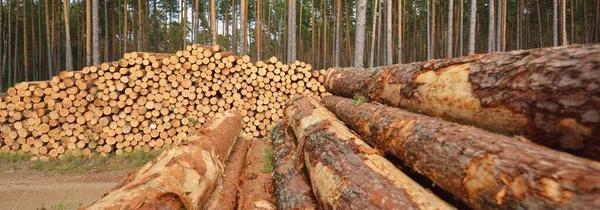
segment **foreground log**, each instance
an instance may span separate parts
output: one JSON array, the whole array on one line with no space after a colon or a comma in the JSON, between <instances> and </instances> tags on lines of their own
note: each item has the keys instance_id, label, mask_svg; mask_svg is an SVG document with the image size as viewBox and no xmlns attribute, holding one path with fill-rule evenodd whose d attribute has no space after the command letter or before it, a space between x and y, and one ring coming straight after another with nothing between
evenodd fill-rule
<instances>
[{"instance_id":1,"label":"foreground log","mask_svg":"<svg viewBox=\"0 0 600 210\"><path fill-rule=\"evenodd\" d=\"M275 186L275 192L277 199L277 207L282 210L303 209L307 210L316 208L316 202L308 179L303 172L301 167L296 166L298 162L302 163L303 160L298 161L299 156L297 154L294 134L283 123L279 123L272 129L272 140L274 147L274 165L275 169L273 179Z\"/></svg>"},{"instance_id":2,"label":"foreground log","mask_svg":"<svg viewBox=\"0 0 600 210\"><path fill-rule=\"evenodd\" d=\"M228 160L225 167L225 171L223 175L223 178L214 191L209 200L205 205L204 203L204 209L212 209L231 210L235 209L237 197L239 189L239 180L245 160L246 153L248 149L248 141L244 138L238 138L238 139Z\"/></svg>"},{"instance_id":3,"label":"foreground log","mask_svg":"<svg viewBox=\"0 0 600 210\"><path fill-rule=\"evenodd\" d=\"M327 209L452 209L453 207L447 204L408 177L387 160L378 154L376 150L372 148L355 135L346 127L335 116L319 103L317 99L310 97L290 99L284 111L284 119L292 127L302 149L314 192L320 204Z\"/></svg>"},{"instance_id":4,"label":"foreground log","mask_svg":"<svg viewBox=\"0 0 600 210\"><path fill-rule=\"evenodd\" d=\"M238 134L241 130L241 116L237 113L229 111L222 114L216 114L212 121L204 125L197 134L181 145L163 153L153 161L134 173L116 187L90 206L89 209L199 209L208 198L218 182L222 177L222 162L226 160Z\"/></svg>"},{"instance_id":5,"label":"foreground log","mask_svg":"<svg viewBox=\"0 0 600 210\"><path fill-rule=\"evenodd\" d=\"M329 70L325 84L327 90L335 95L350 97L359 94L372 100L413 111L462 123L470 124L495 132L512 135L523 135L540 144L567 150L577 150L578 154L600 160L600 73L600 44L594 44L496 53L441 60L435 60L367 69L347 68L333 68Z\"/></svg>"},{"instance_id":6,"label":"foreground log","mask_svg":"<svg viewBox=\"0 0 600 210\"><path fill-rule=\"evenodd\" d=\"M372 144L396 156L419 173L429 178L438 185L475 209L600 209L600 163L577 157L534 144L525 139L508 137L466 126L393 108L367 103L356 106L355 101L340 97L331 96L323 98L324 105L334 112L338 118L359 133Z\"/></svg>"},{"instance_id":7,"label":"foreground log","mask_svg":"<svg viewBox=\"0 0 600 210\"><path fill-rule=\"evenodd\" d=\"M254 139L250 144L246 157L246 163L241 178L241 189L238 202L237 210L275 210L274 199L272 195L273 191L272 172L273 168L272 161L272 150L270 142L266 139Z\"/></svg>"}]
</instances>

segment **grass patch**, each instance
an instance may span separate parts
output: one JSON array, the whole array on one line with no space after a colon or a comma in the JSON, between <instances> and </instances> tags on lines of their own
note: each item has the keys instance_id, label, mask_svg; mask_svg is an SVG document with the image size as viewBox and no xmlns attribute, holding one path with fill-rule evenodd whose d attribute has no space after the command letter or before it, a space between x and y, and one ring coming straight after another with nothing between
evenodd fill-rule
<instances>
[{"instance_id":1,"label":"grass patch","mask_svg":"<svg viewBox=\"0 0 600 210\"><path fill-rule=\"evenodd\" d=\"M96 157L90 158L84 157L66 156L61 160L52 160L47 162L39 161L30 161L31 155L0 154L0 168L14 168L12 169L26 168L32 170L44 172L83 172L87 171L96 172L101 172L122 170L139 168L152 160L160 154L163 150L156 150L151 152L137 151L120 155L120 156L112 154L106 157Z\"/></svg>"},{"instance_id":2,"label":"grass patch","mask_svg":"<svg viewBox=\"0 0 600 210\"><path fill-rule=\"evenodd\" d=\"M355 93L353 99L354 97L355 105L355 106L359 106L361 104L365 102L369 102L368 98L358 93Z\"/></svg>"},{"instance_id":3,"label":"grass patch","mask_svg":"<svg viewBox=\"0 0 600 210\"><path fill-rule=\"evenodd\" d=\"M42 206L35 209L40 210L66 210L79 209L83 207L83 202L79 201L79 202L75 204L73 203L67 203L65 204L61 203L53 205L49 207L44 207L46 206L42 204Z\"/></svg>"},{"instance_id":4,"label":"grass patch","mask_svg":"<svg viewBox=\"0 0 600 210\"><path fill-rule=\"evenodd\" d=\"M274 155L274 151L272 147L268 147L268 148L263 149L262 154L263 152L263 172L266 173L270 173L274 171L274 165L273 161Z\"/></svg>"}]
</instances>

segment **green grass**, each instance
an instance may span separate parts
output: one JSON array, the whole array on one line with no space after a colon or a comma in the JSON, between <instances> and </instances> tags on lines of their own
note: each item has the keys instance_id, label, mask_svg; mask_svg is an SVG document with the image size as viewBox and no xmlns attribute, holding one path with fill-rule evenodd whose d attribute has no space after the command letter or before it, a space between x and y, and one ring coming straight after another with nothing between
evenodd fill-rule
<instances>
[{"instance_id":1,"label":"green grass","mask_svg":"<svg viewBox=\"0 0 600 210\"><path fill-rule=\"evenodd\" d=\"M75 204L73 203L68 203L64 204L62 203L56 204L50 207L44 207L46 206L42 204L42 206L35 209L40 210L66 210L79 209L83 207L83 202L79 201L79 202Z\"/></svg>"},{"instance_id":2,"label":"green grass","mask_svg":"<svg viewBox=\"0 0 600 210\"><path fill-rule=\"evenodd\" d=\"M262 154L263 152L263 172L265 173L269 173L273 172L274 168L273 157L274 159L274 151L272 147L268 147L268 148L263 149Z\"/></svg>"},{"instance_id":3,"label":"green grass","mask_svg":"<svg viewBox=\"0 0 600 210\"><path fill-rule=\"evenodd\" d=\"M160 154L163 150L156 150L151 152L137 151L120 155L120 156L112 154L106 157L97 157L89 158L70 156L66 156L61 160L52 160L47 162L39 161L30 161L31 155L0 154L0 169L11 168L15 169L22 168L26 168L32 170L44 172L83 172L85 171L100 172L122 170L139 168L152 160Z\"/></svg>"},{"instance_id":4,"label":"green grass","mask_svg":"<svg viewBox=\"0 0 600 210\"><path fill-rule=\"evenodd\" d=\"M361 104L365 102L369 102L368 98L358 93L355 93L353 99L354 97L355 105L355 106L359 106Z\"/></svg>"}]
</instances>

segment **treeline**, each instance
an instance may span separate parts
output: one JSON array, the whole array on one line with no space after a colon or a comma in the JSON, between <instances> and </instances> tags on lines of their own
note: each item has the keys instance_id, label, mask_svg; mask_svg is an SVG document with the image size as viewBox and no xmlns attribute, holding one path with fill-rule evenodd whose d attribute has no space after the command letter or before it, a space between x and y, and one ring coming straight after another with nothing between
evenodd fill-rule
<instances>
[{"instance_id":1,"label":"treeline","mask_svg":"<svg viewBox=\"0 0 600 210\"><path fill-rule=\"evenodd\" d=\"M45 80L55 75L61 70L76 70L82 67L118 59L123 53L134 51L174 52L189 43L211 44L218 43L224 48L243 54L249 54L253 60L266 59L273 56L286 60L301 60L312 63L316 69L334 66L374 66L392 63L405 63L435 58L456 57L469 54L553 46L577 43L600 42L599 10L600 0L378 0L279 0L269 1L247 0L212 0L208 1L192 0L74 0L70 1L50 0L1 0L0 14L0 91L17 82L33 80Z\"/></svg>"}]
</instances>

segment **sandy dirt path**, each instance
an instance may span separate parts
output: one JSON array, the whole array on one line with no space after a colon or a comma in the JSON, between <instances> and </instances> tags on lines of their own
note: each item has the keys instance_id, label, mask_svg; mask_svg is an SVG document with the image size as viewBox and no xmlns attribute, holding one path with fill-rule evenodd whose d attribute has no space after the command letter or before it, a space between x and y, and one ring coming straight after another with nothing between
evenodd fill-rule
<instances>
[{"instance_id":1,"label":"sandy dirt path","mask_svg":"<svg viewBox=\"0 0 600 210\"><path fill-rule=\"evenodd\" d=\"M81 205L86 206L98 199L105 193L118 184L121 179L124 178L128 171L95 172L73 173L48 173L27 170L23 171L10 171L0 172L0 209L14 209L18 210L25 209L39 209L43 206L50 210L52 206L57 207L62 204L67 209L75 209Z\"/></svg>"}]
</instances>

